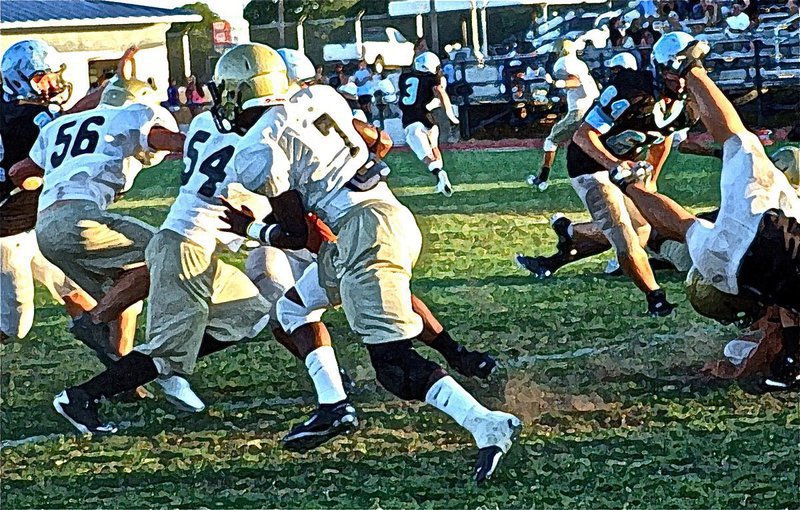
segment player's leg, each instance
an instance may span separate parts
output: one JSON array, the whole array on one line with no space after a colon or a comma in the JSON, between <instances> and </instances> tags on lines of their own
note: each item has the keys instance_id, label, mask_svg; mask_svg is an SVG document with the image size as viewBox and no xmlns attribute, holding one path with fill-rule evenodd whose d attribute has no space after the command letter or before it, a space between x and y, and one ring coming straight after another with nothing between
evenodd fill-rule
<instances>
[{"instance_id":1,"label":"player's leg","mask_svg":"<svg viewBox=\"0 0 800 510\"><path fill-rule=\"evenodd\" d=\"M328 330L321 321L323 313L335 305L326 291L320 284L319 267L316 263L309 266L293 288L280 298L276 306L278 319L289 340L295 347L299 359L303 360L315 389L319 405L310 418L294 426L281 440L285 448L297 451L308 451L337 436L351 433L359 426L355 409L348 398Z\"/></svg>"},{"instance_id":2,"label":"player's leg","mask_svg":"<svg viewBox=\"0 0 800 510\"><path fill-rule=\"evenodd\" d=\"M604 252L611 248L611 244L594 222L574 223L564 215L559 213L553 216L551 220L551 227L557 236L556 253L550 256L528 256L521 254L516 255L515 260L520 267L529 271L537 278L545 278L549 277L561 268L569 264Z\"/></svg>"},{"instance_id":3,"label":"player's leg","mask_svg":"<svg viewBox=\"0 0 800 510\"><path fill-rule=\"evenodd\" d=\"M542 191L546 190L548 186L548 181L552 167L555 161L557 151L560 144L567 142L571 139L578 127L583 117L583 112L574 111L570 111L552 127L551 132L545 140L543 146L544 153L541 168L538 175L529 175L527 181L529 185L538 187Z\"/></svg>"},{"instance_id":4,"label":"player's leg","mask_svg":"<svg viewBox=\"0 0 800 510\"><path fill-rule=\"evenodd\" d=\"M34 294L34 287L31 263L35 250L35 237L32 231L0 238L0 330L5 338L10 337L22 338L27 335L33 325L34 306L33 302Z\"/></svg>"},{"instance_id":5,"label":"player's leg","mask_svg":"<svg viewBox=\"0 0 800 510\"><path fill-rule=\"evenodd\" d=\"M443 161L441 154L438 150L438 127L427 128L420 122L415 122L405 128L406 140L409 146L420 161L424 162L431 173L437 181L436 192L449 196L452 194L452 190L447 173L443 170ZM436 145L436 151L433 150Z\"/></svg>"},{"instance_id":6,"label":"player's leg","mask_svg":"<svg viewBox=\"0 0 800 510\"><path fill-rule=\"evenodd\" d=\"M47 287L53 298L63 304L68 314L73 318L96 306L96 301L72 281L56 266L46 259L39 249L37 242L35 251L31 264L34 279ZM35 233L32 233L32 237L35 243Z\"/></svg>"},{"instance_id":7,"label":"player's leg","mask_svg":"<svg viewBox=\"0 0 800 510\"><path fill-rule=\"evenodd\" d=\"M476 351L471 351L459 342L455 341L433 313L421 299L412 294L411 296L412 310L422 318L423 328L417 339L440 353L450 367L460 374L466 377L477 377L483 379L489 378L497 364L496 360L487 353Z\"/></svg>"},{"instance_id":8,"label":"player's leg","mask_svg":"<svg viewBox=\"0 0 800 510\"><path fill-rule=\"evenodd\" d=\"M437 364L421 356L413 347L411 340L422 333L422 320L413 310L410 287L411 272L421 247L421 235L411 212L399 204L380 203L371 205L349 220L340 231L335 266L342 268L340 287L343 307L351 328L362 337L368 348L377 379L387 390L402 399L425 401L446 413L473 435L480 449L475 475L479 484L492 475L502 455L507 452L520 425L519 420L510 414L487 410Z\"/></svg>"},{"instance_id":9,"label":"player's leg","mask_svg":"<svg viewBox=\"0 0 800 510\"><path fill-rule=\"evenodd\" d=\"M634 225L628 207L626 199L621 190L610 182L607 171L580 176L573 179L573 185L598 227L608 239L614 248L623 271L647 297L649 313L656 316L668 315L675 307L666 300L666 294L657 283L646 253L643 247L649 237L649 227L646 223Z\"/></svg>"}]
</instances>

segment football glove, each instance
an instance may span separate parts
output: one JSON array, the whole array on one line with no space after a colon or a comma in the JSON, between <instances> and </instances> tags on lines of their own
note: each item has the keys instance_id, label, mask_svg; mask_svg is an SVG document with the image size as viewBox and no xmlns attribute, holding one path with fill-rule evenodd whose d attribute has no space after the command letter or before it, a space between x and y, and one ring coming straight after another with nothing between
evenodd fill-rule
<instances>
[{"instance_id":1,"label":"football glove","mask_svg":"<svg viewBox=\"0 0 800 510\"><path fill-rule=\"evenodd\" d=\"M645 161L640 161L632 164L629 162L624 162L609 171L610 180L621 189L625 191L628 185L642 181L651 176L654 170L652 164Z\"/></svg>"}]
</instances>

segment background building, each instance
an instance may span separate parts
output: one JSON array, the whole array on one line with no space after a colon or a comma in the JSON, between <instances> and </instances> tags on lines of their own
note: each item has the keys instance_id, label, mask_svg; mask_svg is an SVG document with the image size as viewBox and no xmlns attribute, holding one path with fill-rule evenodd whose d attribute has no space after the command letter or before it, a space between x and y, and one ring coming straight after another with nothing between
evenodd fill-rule
<instances>
[{"instance_id":1,"label":"background building","mask_svg":"<svg viewBox=\"0 0 800 510\"><path fill-rule=\"evenodd\" d=\"M152 78L165 99L168 85L169 69L167 57L166 34L173 23L189 23L199 21L201 17L188 11L113 2L85 0L3 0L0 12L0 29L2 33L0 40L0 51L4 52L11 45L21 40L37 38L46 41L62 53L67 68L65 76L74 86L73 102L84 95L93 83L107 71L112 71L126 48L135 44L141 47L137 61L137 73L141 79Z\"/></svg>"}]
</instances>

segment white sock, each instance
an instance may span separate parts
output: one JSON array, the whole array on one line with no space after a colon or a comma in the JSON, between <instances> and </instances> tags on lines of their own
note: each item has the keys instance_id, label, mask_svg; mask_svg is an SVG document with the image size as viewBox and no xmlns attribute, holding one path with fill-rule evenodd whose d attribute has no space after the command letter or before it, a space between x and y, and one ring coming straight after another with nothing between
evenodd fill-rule
<instances>
[{"instance_id":1,"label":"white sock","mask_svg":"<svg viewBox=\"0 0 800 510\"><path fill-rule=\"evenodd\" d=\"M433 173L436 170L442 170L443 168L443 161L441 160L437 160L428 164L428 167L429 171Z\"/></svg>"},{"instance_id":2,"label":"white sock","mask_svg":"<svg viewBox=\"0 0 800 510\"><path fill-rule=\"evenodd\" d=\"M475 431L471 430L471 426L477 420L467 419L490 413L490 411L478 402L478 401L450 376L446 376L438 380L429 390L426 395L426 402L447 414L452 418L460 425L466 428L474 435Z\"/></svg>"},{"instance_id":3,"label":"white sock","mask_svg":"<svg viewBox=\"0 0 800 510\"><path fill-rule=\"evenodd\" d=\"M345 400L347 396L344 390L337 360L332 346L323 346L314 350L306 357L305 362L306 367L315 387L318 398L319 404L332 404Z\"/></svg>"}]
</instances>

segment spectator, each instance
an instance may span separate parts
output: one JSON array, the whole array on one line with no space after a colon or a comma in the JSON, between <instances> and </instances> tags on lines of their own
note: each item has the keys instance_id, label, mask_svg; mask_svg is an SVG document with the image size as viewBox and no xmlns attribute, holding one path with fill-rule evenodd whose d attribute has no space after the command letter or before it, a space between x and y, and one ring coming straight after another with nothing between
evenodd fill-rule
<instances>
[{"instance_id":1,"label":"spectator","mask_svg":"<svg viewBox=\"0 0 800 510\"><path fill-rule=\"evenodd\" d=\"M787 3L787 8L790 16L794 16L800 13L800 5L798 5L798 0L788 0Z\"/></svg>"},{"instance_id":2,"label":"spectator","mask_svg":"<svg viewBox=\"0 0 800 510\"><path fill-rule=\"evenodd\" d=\"M196 79L194 75L188 76L186 90L185 92L187 101L186 105L190 106L190 107L194 105L194 100L196 93Z\"/></svg>"},{"instance_id":3,"label":"spectator","mask_svg":"<svg viewBox=\"0 0 800 510\"><path fill-rule=\"evenodd\" d=\"M637 9L641 14L646 21L650 21L657 16L658 11L655 0L640 0L639 4L637 5Z\"/></svg>"},{"instance_id":4,"label":"spectator","mask_svg":"<svg viewBox=\"0 0 800 510\"><path fill-rule=\"evenodd\" d=\"M423 53L429 51L426 39L424 37L420 37L415 41L414 50L414 57L418 56Z\"/></svg>"},{"instance_id":5,"label":"spectator","mask_svg":"<svg viewBox=\"0 0 800 510\"><path fill-rule=\"evenodd\" d=\"M317 65L316 70L314 82L321 85L329 85L329 79L324 75L324 69L322 65Z\"/></svg>"},{"instance_id":6,"label":"spectator","mask_svg":"<svg viewBox=\"0 0 800 510\"><path fill-rule=\"evenodd\" d=\"M344 71L344 67L342 63L337 63L334 67L334 72L331 76L329 80L329 85L337 89L342 86L346 85L349 81L349 77L347 75Z\"/></svg>"},{"instance_id":7,"label":"spectator","mask_svg":"<svg viewBox=\"0 0 800 510\"><path fill-rule=\"evenodd\" d=\"M609 21L609 40L613 48L622 46L624 41L622 17L615 17Z\"/></svg>"},{"instance_id":8,"label":"spectator","mask_svg":"<svg viewBox=\"0 0 800 510\"><path fill-rule=\"evenodd\" d=\"M372 118L372 103L373 85L372 81L373 75L365 60L361 60L358 65L358 69L353 76L353 81L357 88L358 102L370 122Z\"/></svg>"},{"instance_id":9,"label":"spectator","mask_svg":"<svg viewBox=\"0 0 800 510\"><path fill-rule=\"evenodd\" d=\"M177 81L173 78L169 78L169 86L167 90L167 94L168 98L167 103L167 107L173 111L176 111L172 109L180 108L181 104L179 97L179 90L177 86Z\"/></svg>"}]
</instances>

